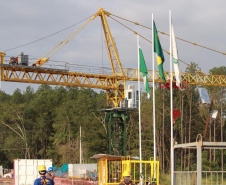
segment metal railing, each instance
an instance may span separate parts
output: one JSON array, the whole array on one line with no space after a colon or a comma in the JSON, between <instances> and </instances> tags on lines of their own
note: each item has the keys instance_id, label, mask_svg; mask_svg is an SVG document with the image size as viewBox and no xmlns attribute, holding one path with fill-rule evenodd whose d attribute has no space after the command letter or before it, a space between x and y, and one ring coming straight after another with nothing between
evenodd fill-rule
<instances>
[{"instance_id":1,"label":"metal railing","mask_svg":"<svg viewBox=\"0 0 226 185\"><path fill-rule=\"evenodd\" d=\"M153 160L147 161L128 160L123 160L122 163L122 172L126 170L130 171L131 173L131 179L135 184L139 183L140 184L150 184L154 183L158 185L159 185L159 161L151 161Z\"/></svg>"},{"instance_id":2,"label":"metal railing","mask_svg":"<svg viewBox=\"0 0 226 185\"><path fill-rule=\"evenodd\" d=\"M202 171L202 185L225 185L226 183L226 171ZM197 185L197 171L176 171L174 172L175 178L175 184L178 185Z\"/></svg>"}]
</instances>

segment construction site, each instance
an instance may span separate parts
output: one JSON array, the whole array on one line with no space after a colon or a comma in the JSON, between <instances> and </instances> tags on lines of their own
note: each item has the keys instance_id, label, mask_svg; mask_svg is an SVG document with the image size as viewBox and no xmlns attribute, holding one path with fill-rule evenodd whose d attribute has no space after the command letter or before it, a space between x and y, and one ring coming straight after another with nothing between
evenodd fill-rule
<instances>
[{"instance_id":1,"label":"construction site","mask_svg":"<svg viewBox=\"0 0 226 185\"><path fill-rule=\"evenodd\" d=\"M125 68L121 61L118 49L114 38L114 34L109 25L109 20L113 21L134 34L134 39L138 38L152 47L155 54L152 59L159 67L158 53L154 49L156 40L144 36L127 25L130 24L142 30L147 30L152 34L156 30L156 39L161 35L171 39L171 28L169 34L156 29L152 26L147 26L111 13L100 7L95 14L59 43L40 58L34 60L25 50L16 56L9 56L6 51L0 51L1 83L8 82L32 84L40 84L39 89L35 92L29 88L23 93L16 91L11 97L1 91L0 97L2 109L4 113L0 116L2 133L1 137L3 141L1 151L14 153L9 158L14 169L6 170L2 166L10 163L0 164L0 184L31 185L39 175L38 168L41 164L52 168L55 175L54 185L119 185L123 180L123 172L128 171L134 184L157 185L164 185L164 182L183 185L188 184L196 185L209 184L226 184L225 140L226 102L226 67L213 68L210 74L203 73L196 63L188 62L178 58L178 64L187 66L185 73L172 70L172 63L170 70L149 70L143 71L140 62L137 68ZM110 67L91 67L87 70L84 64L77 65L61 61L54 61L53 57L64 49L87 27L97 19L100 19L101 27ZM209 48L181 38L174 37L179 41L223 55L226 53ZM176 64L171 46L169 50L161 49L165 56ZM142 60L143 53L138 46L138 62ZM1 158L7 160L6 155L2 154ZM144 89L143 85L148 84L148 89ZM163 176L167 176L170 180L165 180ZM180 77L179 86L177 77Z\"/></svg>"}]
</instances>

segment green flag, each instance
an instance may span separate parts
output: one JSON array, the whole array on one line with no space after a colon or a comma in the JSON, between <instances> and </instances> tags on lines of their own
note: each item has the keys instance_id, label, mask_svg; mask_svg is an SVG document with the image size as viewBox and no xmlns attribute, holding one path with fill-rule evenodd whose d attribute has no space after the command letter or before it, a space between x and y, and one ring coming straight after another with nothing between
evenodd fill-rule
<instances>
[{"instance_id":1,"label":"green flag","mask_svg":"<svg viewBox=\"0 0 226 185\"><path fill-rule=\"evenodd\" d=\"M164 81L165 83L166 81L166 80L164 76L163 64L165 60L164 57L163 52L159 39L157 30L155 24L155 22L153 22L154 28L154 51L156 54L157 61L159 70L159 74Z\"/></svg>"},{"instance_id":2,"label":"green flag","mask_svg":"<svg viewBox=\"0 0 226 185\"><path fill-rule=\"evenodd\" d=\"M144 58L143 53L139 45L139 51L140 67L140 72L141 72L143 76L144 86L147 93L148 100L150 98L149 89L149 87L147 75L148 74Z\"/></svg>"}]
</instances>

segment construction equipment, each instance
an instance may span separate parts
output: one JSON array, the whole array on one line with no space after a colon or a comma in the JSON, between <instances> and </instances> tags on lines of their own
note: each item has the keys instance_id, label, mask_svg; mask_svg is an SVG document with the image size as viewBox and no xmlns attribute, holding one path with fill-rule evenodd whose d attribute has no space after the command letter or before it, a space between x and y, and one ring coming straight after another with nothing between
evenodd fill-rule
<instances>
[{"instance_id":1,"label":"construction equipment","mask_svg":"<svg viewBox=\"0 0 226 185\"><path fill-rule=\"evenodd\" d=\"M106 185L116 185L121 184L119 183L123 181L123 176L130 176L133 183L136 184L142 184L140 183L147 184L151 184L155 183L157 185L159 184L159 161L153 161L151 158L150 161L140 161L131 157L127 156L127 157L118 156L105 154L97 154L93 156L90 158L99 160L98 161L98 174L99 184ZM142 172L141 174L140 168L142 165ZM143 178L141 179L140 175L143 175Z\"/></svg>"},{"instance_id":2,"label":"construction equipment","mask_svg":"<svg viewBox=\"0 0 226 185\"><path fill-rule=\"evenodd\" d=\"M1 80L4 81L30 83L54 85L72 86L94 88L106 90L107 98L107 107L112 109L105 110L107 113L106 118L109 130L108 131L109 135L108 139L109 149L109 154L126 155L126 138L125 131L126 133L125 125L127 116L126 112L129 110L124 109L122 112L121 106L125 101L125 89L126 81L138 81L138 70L129 68L123 70L121 63L106 17L110 17L112 14L100 8L98 12L90 19L41 58L36 61L32 66L14 65L5 64L4 59L5 53L0 52L1 66ZM41 67L50 60L49 59L65 45L87 25L87 24L98 16L100 17L103 29L110 61L112 70L112 75L98 74L92 74L75 72L46 68ZM207 75L203 73L181 73L181 83L184 84L201 85L222 86L226 86L226 75ZM151 82L154 78L156 83L164 83L158 71L154 71L154 77L152 71L148 71L148 81ZM113 144L114 142L112 139L116 137L117 134L119 136L122 144L121 148ZM170 73L164 70L165 79L170 79ZM114 136L111 134L113 130L114 129L116 135ZM136 31L134 34L138 34Z\"/></svg>"}]
</instances>

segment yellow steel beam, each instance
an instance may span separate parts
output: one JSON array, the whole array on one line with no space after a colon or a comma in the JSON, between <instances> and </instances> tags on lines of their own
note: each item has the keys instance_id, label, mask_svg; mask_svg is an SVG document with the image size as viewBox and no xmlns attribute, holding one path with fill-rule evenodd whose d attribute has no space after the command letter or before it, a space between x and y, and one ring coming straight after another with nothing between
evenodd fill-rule
<instances>
[{"instance_id":1,"label":"yellow steel beam","mask_svg":"<svg viewBox=\"0 0 226 185\"><path fill-rule=\"evenodd\" d=\"M113 77L106 75L100 75L90 74L75 72L70 72L61 70L36 67L19 66L11 65L7 65L2 64L1 66L5 75L2 77L2 81L22 82L25 83L48 84L51 85L76 86L81 87L95 88L104 89L106 90L111 89L118 89L115 85L115 77Z\"/></svg>"},{"instance_id":2,"label":"yellow steel beam","mask_svg":"<svg viewBox=\"0 0 226 185\"><path fill-rule=\"evenodd\" d=\"M33 65L34 66L38 65L40 67L49 61L50 58L54 55L65 45L75 36L85 27L95 18L101 14L101 13L100 9L96 14L91 17L93 18L91 18L76 30L62 41L57 45L53 48L46 54L41 58L37 60L36 61Z\"/></svg>"},{"instance_id":3,"label":"yellow steel beam","mask_svg":"<svg viewBox=\"0 0 226 185\"><path fill-rule=\"evenodd\" d=\"M107 21L106 16L109 16L110 14L109 12L105 11L101 8L99 10L100 14L98 15L100 16L104 34L105 36L106 43L109 57L111 64L113 75L114 77L118 77L119 76L123 78L114 78L114 84L117 89L108 89L107 92L107 107L111 106L113 104L112 106L116 107L118 107L121 101L121 103L123 102L125 97L124 93L125 85L125 78L124 71L122 67L121 63L116 46L113 39L109 26Z\"/></svg>"},{"instance_id":4,"label":"yellow steel beam","mask_svg":"<svg viewBox=\"0 0 226 185\"><path fill-rule=\"evenodd\" d=\"M113 39L109 26L107 21L106 16L109 16L110 14L109 12L105 11L101 8L98 10L102 13L100 14L101 18L102 25L104 32L105 38L107 45L109 57L110 59L113 72L113 76L114 75L124 76L123 69L121 63L116 46ZM117 71L117 69L119 70L121 71Z\"/></svg>"},{"instance_id":5,"label":"yellow steel beam","mask_svg":"<svg viewBox=\"0 0 226 185\"><path fill-rule=\"evenodd\" d=\"M11 65L5 64L1 64L1 72L2 70L1 80L4 81L28 83L44 84L53 85L72 86L81 87L94 88L103 89L107 91L107 104L108 108L111 105L117 107L124 99L124 78L115 76L103 75L89 74L76 72L72 72L54 69L50 69L37 67L21 66Z\"/></svg>"},{"instance_id":6,"label":"yellow steel beam","mask_svg":"<svg viewBox=\"0 0 226 185\"><path fill-rule=\"evenodd\" d=\"M138 79L137 73L137 69L128 68L124 71L125 77L118 76L90 74L86 73L72 72L67 71L48 68L33 67L23 66L10 65L6 64L0 64L3 72L2 81L8 81L28 83L47 84L52 85L75 86L101 89L108 90L121 90L125 88L123 82L124 80L129 81L137 81ZM181 73L182 83L186 83L194 85L222 86L226 86L226 75L202 75L194 73ZM155 82L164 83L160 76L158 71L155 71ZM152 83L153 77L152 72L150 69L148 72L148 81ZM164 71L166 79L169 79L171 73ZM122 96L122 94L119 95Z\"/></svg>"},{"instance_id":7,"label":"yellow steel beam","mask_svg":"<svg viewBox=\"0 0 226 185\"><path fill-rule=\"evenodd\" d=\"M125 88L125 81L138 81L137 69L132 69L128 68L124 71L125 77L119 76L102 75L73 72L66 71L54 69L42 68L38 67L20 66L4 64L2 62L1 67L1 80L4 81L18 82L29 83L44 84L53 85L72 86L103 89L107 91L107 107L111 106L118 107L120 103L124 101L125 96L124 92ZM188 73L181 73L182 79L182 84L202 85L215 86L221 86L226 87L226 76L222 75L204 75ZM160 76L158 71L155 71L155 82L164 83ZM152 82L153 78L152 71L148 71L148 81ZM170 73L165 71L165 75L166 79L170 77Z\"/></svg>"},{"instance_id":8,"label":"yellow steel beam","mask_svg":"<svg viewBox=\"0 0 226 185\"><path fill-rule=\"evenodd\" d=\"M20 66L10 65L4 64L4 59L5 53L0 52L1 74L1 80L4 81L19 82L28 83L45 84L54 85L73 86L82 87L103 89L107 91L107 106L113 105L114 107L118 107L120 103L124 101L125 95L124 91L125 89L125 81L138 81L138 76L137 69L128 69L123 70L115 44L107 21L106 16L110 16L110 13L100 8L98 12L88 21L83 25L85 26L92 20L100 15L103 28L107 46L113 74L111 75L100 75L66 71L54 69L50 69L37 67ZM195 74L187 73L181 73L182 80L182 84L202 85L217 86L226 86L226 76L222 75L209 75L194 73ZM154 77L156 82L164 83L157 70L155 72L153 77L152 71L148 71L148 81L151 83ZM170 79L170 73L165 71L165 75L166 79ZM77 30L71 35L73 36L77 34ZM78 30L79 31L84 27L80 27ZM72 38L70 36L66 38Z\"/></svg>"},{"instance_id":9,"label":"yellow steel beam","mask_svg":"<svg viewBox=\"0 0 226 185\"><path fill-rule=\"evenodd\" d=\"M6 54L7 53L1 52L0 53L0 64L4 64L4 57ZM1 76L0 74L2 80L4 77L4 69L2 68L0 69L1 71L0 70L1 74Z\"/></svg>"},{"instance_id":10,"label":"yellow steel beam","mask_svg":"<svg viewBox=\"0 0 226 185\"><path fill-rule=\"evenodd\" d=\"M181 83L183 84L187 84L196 85L219 86L226 87L226 75L211 75L213 74L208 75L196 73L181 73ZM126 69L125 69L124 73L126 77L126 81L138 81L138 78L137 73L138 75L137 69L134 69L128 68ZM158 70L157 72L156 70L154 74L155 78L155 82L164 83L164 82L159 74ZM153 81L153 77L152 70L149 70L148 73L148 81L151 82ZM164 71L164 74L166 79L170 79L170 72L166 71ZM173 82L175 82L174 80ZM173 74L174 76L174 73Z\"/></svg>"}]
</instances>

